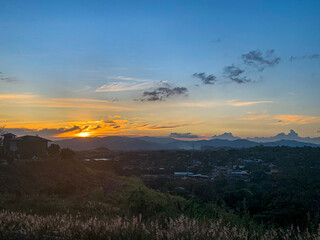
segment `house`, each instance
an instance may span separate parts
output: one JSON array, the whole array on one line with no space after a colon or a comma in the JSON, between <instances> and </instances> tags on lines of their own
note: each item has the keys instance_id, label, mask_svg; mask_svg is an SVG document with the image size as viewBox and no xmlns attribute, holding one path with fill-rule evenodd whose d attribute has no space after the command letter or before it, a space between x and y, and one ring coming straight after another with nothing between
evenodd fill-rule
<instances>
[{"instance_id":1,"label":"house","mask_svg":"<svg viewBox=\"0 0 320 240\"><path fill-rule=\"evenodd\" d=\"M191 172L174 172L174 178L178 178L185 179L190 176L194 174Z\"/></svg>"},{"instance_id":2,"label":"house","mask_svg":"<svg viewBox=\"0 0 320 240\"><path fill-rule=\"evenodd\" d=\"M29 135L18 137L12 133L2 134L2 140L0 143L0 154L3 158L8 159L26 159L36 157L44 157L48 155L48 143L50 140L42 138L38 136L33 136Z\"/></svg>"}]
</instances>

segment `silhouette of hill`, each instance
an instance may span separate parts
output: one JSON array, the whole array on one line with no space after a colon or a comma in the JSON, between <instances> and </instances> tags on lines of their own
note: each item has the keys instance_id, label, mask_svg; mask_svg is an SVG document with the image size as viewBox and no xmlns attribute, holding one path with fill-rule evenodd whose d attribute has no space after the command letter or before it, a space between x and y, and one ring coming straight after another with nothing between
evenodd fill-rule
<instances>
[{"instance_id":1,"label":"silhouette of hill","mask_svg":"<svg viewBox=\"0 0 320 240\"><path fill-rule=\"evenodd\" d=\"M292 128L288 134L282 133L280 133L274 136L268 137L259 137L247 138L248 140L258 142L274 142L282 140L291 140L308 143L320 144L320 137L314 138L307 137L305 138L299 136Z\"/></svg>"},{"instance_id":2,"label":"silhouette of hill","mask_svg":"<svg viewBox=\"0 0 320 240\"><path fill-rule=\"evenodd\" d=\"M126 151L149 150L163 150L186 149L194 149L198 150L204 147L223 148L248 148L260 145L267 146L278 146L301 147L307 146L310 147L320 147L320 144L311 143L293 140L288 140L282 139L277 141L261 142L252 141L245 139L228 140L224 139L198 140L196 141L184 141L171 138L136 137L129 137L110 136L101 138L96 137L92 138L74 138L53 142L59 144L62 148L67 147L77 151L95 149L103 147L115 151Z\"/></svg>"}]
</instances>

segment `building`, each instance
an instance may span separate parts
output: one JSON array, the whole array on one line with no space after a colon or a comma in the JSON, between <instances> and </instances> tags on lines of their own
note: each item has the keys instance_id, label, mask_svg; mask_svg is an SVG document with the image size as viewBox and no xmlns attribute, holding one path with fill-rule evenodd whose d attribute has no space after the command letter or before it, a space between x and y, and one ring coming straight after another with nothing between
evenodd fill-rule
<instances>
[{"instance_id":1,"label":"building","mask_svg":"<svg viewBox=\"0 0 320 240\"><path fill-rule=\"evenodd\" d=\"M3 134L0 143L0 154L2 158L9 159L26 159L36 157L44 157L48 155L48 143L50 140L45 139L38 136L32 136L28 135L19 137L11 133Z\"/></svg>"}]
</instances>

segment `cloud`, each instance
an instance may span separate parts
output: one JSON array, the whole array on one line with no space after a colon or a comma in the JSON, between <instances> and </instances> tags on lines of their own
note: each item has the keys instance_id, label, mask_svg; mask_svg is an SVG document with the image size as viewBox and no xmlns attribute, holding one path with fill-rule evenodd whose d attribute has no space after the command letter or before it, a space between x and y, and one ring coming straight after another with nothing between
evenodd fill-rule
<instances>
[{"instance_id":1,"label":"cloud","mask_svg":"<svg viewBox=\"0 0 320 240\"><path fill-rule=\"evenodd\" d=\"M18 79L11 77L0 77L0 81L8 82L9 83L18 81L16 80Z\"/></svg>"},{"instance_id":2,"label":"cloud","mask_svg":"<svg viewBox=\"0 0 320 240\"><path fill-rule=\"evenodd\" d=\"M107 77L107 79L117 80L103 85L95 90L95 92L112 92L127 91L142 90L147 89L164 86L167 86L167 83L164 81L158 81L150 79L143 79L127 77L119 76L110 76L112 77Z\"/></svg>"},{"instance_id":3,"label":"cloud","mask_svg":"<svg viewBox=\"0 0 320 240\"><path fill-rule=\"evenodd\" d=\"M247 76L239 76L245 72L245 70L241 69L240 68L233 65L229 66L224 67L224 75L231 80L240 84L242 83L251 82L251 79L246 77Z\"/></svg>"},{"instance_id":4,"label":"cloud","mask_svg":"<svg viewBox=\"0 0 320 240\"><path fill-rule=\"evenodd\" d=\"M160 87L152 91L147 91L143 92L142 98L138 99L140 101L164 101L169 98L171 97L175 97L183 95L186 96L188 92L188 89L184 87L173 87L175 88L167 87Z\"/></svg>"},{"instance_id":5,"label":"cloud","mask_svg":"<svg viewBox=\"0 0 320 240\"><path fill-rule=\"evenodd\" d=\"M217 81L216 78L217 77L212 74L208 75L207 76L205 72L201 72L203 73L194 73L192 76L199 79L204 83L202 84L207 84L212 85Z\"/></svg>"},{"instance_id":6,"label":"cloud","mask_svg":"<svg viewBox=\"0 0 320 240\"><path fill-rule=\"evenodd\" d=\"M295 124L302 125L320 122L320 117L318 116L295 115L270 115L266 113L263 113L265 114L251 116L240 118L240 120L249 120L253 121L262 120L266 120L273 121L273 123L271 124L278 125L284 125Z\"/></svg>"},{"instance_id":7,"label":"cloud","mask_svg":"<svg viewBox=\"0 0 320 240\"><path fill-rule=\"evenodd\" d=\"M95 99L91 99L83 98L84 99L76 98L47 98L32 94L0 94L0 106L12 106L12 107L16 106L20 107L24 106L29 107L33 107L56 108L66 108L97 109L101 109L119 111L134 111L130 107L113 106L111 101Z\"/></svg>"},{"instance_id":8,"label":"cloud","mask_svg":"<svg viewBox=\"0 0 320 240\"><path fill-rule=\"evenodd\" d=\"M251 116L240 118L240 120L246 120L253 121L260 120L269 119L270 116L266 114L264 115L257 115Z\"/></svg>"},{"instance_id":9,"label":"cloud","mask_svg":"<svg viewBox=\"0 0 320 240\"><path fill-rule=\"evenodd\" d=\"M0 83L2 81L3 82L12 83L13 82L17 82L18 80L16 78L12 77L6 77L2 76L3 74L3 72L0 72Z\"/></svg>"},{"instance_id":10,"label":"cloud","mask_svg":"<svg viewBox=\"0 0 320 240\"><path fill-rule=\"evenodd\" d=\"M308 60L316 59L320 58L320 54L316 53L317 54L313 54L301 56L292 56L288 59L291 61L299 60L310 59Z\"/></svg>"},{"instance_id":11,"label":"cloud","mask_svg":"<svg viewBox=\"0 0 320 240\"><path fill-rule=\"evenodd\" d=\"M104 85L95 90L95 92L114 92L125 91L140 90L147 89L153 87L153 84L149 83L150 82L139 83L131 82L133 83L119 82L112 82L108 84L106 84Z\"/></svg>"},{"instance_id":12,"label":"cloud","mask_svg":"<svg viewBox=\"0 0 320 240\"><path fill-rule=\"evenodd\" d=\"M234 99L235 100L231 100L227 101L227 104L231 106L239 107L253 105L258 104L269 103L273 103L273 101L245 101L239 102L238 100Z\"/></svg>"},{"instance_id":13,"label":"cloud","mask_svg":"<svg viewBox=\"0 0 320 240\"><path fill-rule=\"evenodd\" d=\"M223 40L221 38L217 38L215 39L214 39L210 42L215 43L219 43Z\"/></svg>"},{"instance_id":14,"label":"cloud","mask_svg":"<svg viewBox=\"0 0 320 240\"><path fill-rule=\"evenodd\" d=\"M273 119L277 120L276 125L280 125L297 124L301 125L313 123L320 122L320 117L318 116L314 116L296 115L276 115L278 116L274 116Z\"/></svg>"},{"instance_id":15,"label":"cloud","mask_svg":"<svg viewBox=\"0 0 320 240\"><path fill-rule=\"evenodd\" d=\"M189 132L190 133L172 133L168 136L170 137L177 138L198 138L198 135L194 135Z\"/></svg>"},{"instance_id":16,"label":"cloud","mask_svg":"<svg viewBox=\"0 0 320 240\"><path fill-rule=\"evenodd\" d=\"M154 125L144 124L146 125L137 126L136 128L140 130L157 130L168 129L172 129L181 127L185 126L185 124L179 125Z\"/></svg>"},{"instance_id":17,"label":"cloud","mask_svg":"<svg viewBox=\"0 0 320 240\"><path fill-rule=\"evenodd\" d=\"M263 71L265 67L272 67L278 64L281 60L281 58L274 55L275 50L273 49L269 50L267 50L264 55L261 50L254 50L242 55L242 59L244 63L244 64L258 68L259 71Z\"/></svg>"},{"instance_id":18,"label":"cloud","mask_svg":"<svg viewBox=\"0 0 320 240\"><path fill-rule=\"evenodd\" d=\"M44 128L40 129L20 128L7 128L6 130L7 132L11 132L18 135L38 135L46 137L50 137L55 136L62 134L69 133L78 133L85 129L75 125L73 127L57 128Z\"/></svg>"}]
</instances>

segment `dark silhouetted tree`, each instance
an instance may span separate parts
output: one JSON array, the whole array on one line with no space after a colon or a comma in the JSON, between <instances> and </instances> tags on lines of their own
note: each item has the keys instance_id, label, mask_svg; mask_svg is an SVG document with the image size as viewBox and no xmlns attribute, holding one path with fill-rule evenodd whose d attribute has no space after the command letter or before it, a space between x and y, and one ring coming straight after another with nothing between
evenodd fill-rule
<instances>
[{"instance_id":1,"label":"dark silhouetted tree","mask_svg":"<svg viewBox=\"0 0 320 240\"><path fill-rule=\"evenodd\" d=\"M4 134L5 133L5 129L4 131L5 127L6 126L1 126L0 124L0 135Z\"/></svg>"},{"instance_id":2,"label":"dark silhouetted tree","mask_svg":"<svg viewBox=\"0 0 320 240\"><path fill-rule=\"evenodd\" d=\"M72 150L68 148L63 148L62 150L61 148L60 155L61 159L73 159L75 155L75 152Z\"/></svg>"},{"instance_id":3,"label":"dark silhouetted tree","mask_svg":"<svg viewBox=\"0 0 320 240\"><path fill-rule=\"evenodd\" d=\"M51 144L48 149L48 152L49 156L59 156L60 152L60 146L57 144Z\"/></svg>"}]
</instances>

